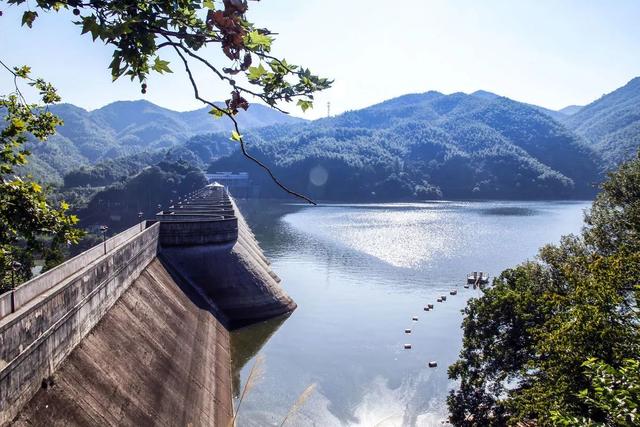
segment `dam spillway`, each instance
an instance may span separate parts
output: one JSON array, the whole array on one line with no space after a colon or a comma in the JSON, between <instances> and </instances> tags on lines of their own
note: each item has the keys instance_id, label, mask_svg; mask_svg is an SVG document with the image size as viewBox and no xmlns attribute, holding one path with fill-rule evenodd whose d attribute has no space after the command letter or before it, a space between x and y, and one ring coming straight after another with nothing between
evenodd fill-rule
<instances>
[{"instance_id":1,"label":"dam spillway","mask_svg":"<svg viewBox=\"0 0 640 427\"><path fill-rule=\"evenodd\" d=\"M0 296L0 425L207 425L226 425L233 416L230 329L286 314L295 309L295 303L286 295L234 201L221 186L211 185L196 192L179 204L159 213L154 220L139 224L5 294Z\"/></svg>"}]
</instances>

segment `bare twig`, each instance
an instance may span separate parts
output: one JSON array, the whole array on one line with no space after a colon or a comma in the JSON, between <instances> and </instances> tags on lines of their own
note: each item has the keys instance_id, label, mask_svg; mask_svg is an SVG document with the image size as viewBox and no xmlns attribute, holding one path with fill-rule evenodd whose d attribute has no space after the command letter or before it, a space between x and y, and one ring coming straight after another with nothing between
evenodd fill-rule
<instances>
[{"instance_id":1,"label":"bare twig","mask_svg":"<svg viewBox=\"0 0 640 427\"><path fill-rule=\"evenodd\" d=\"M18 77L17 73L8 66L1 60L0 61L0 65L10 72L13 76L14 85L16 93L17 93L25 106L27 103L26 99L23 95L19 88L18 81ZM33 81L33 79L29 78L29 80Z\"/></svg>"},{"instance_id":2,"label":"bare twig","mask_svg":"<svg viewBox=\"0 0 640 427\"><path fill-rule=\"evenodd\" d=\"M283 427L289 418L295 415L313 393L315 390L317 384L313 383L305 389L294 403L282 421L279 427Z\"/></svg>"},{"instance_id":3,"label":"bare twig","mask_svg":"<svg viewBox=\"0 0 640 427\"><path fill-rule=\"evenodd\" d=\"M165 42L158 45L158 48L169 46L176 48L179 48L189 56L199 61L213 72L222 80L230 84L234 89L259 98L266 102L272 108L284 114L290 114L276 105L274 105L274 99L265 95L264 93L259 93L237 84L234 79L224 74L202 56L196 54L185 46L180 42ZM293 96L304 96L304 94Z\"/></svg>"},{"instance_id":4,"label":"bare twig","mask_svg":"<svg viewBox=\"0 0 640 427\"><path fill-rule=\"evenodd\" d=\"M264 363L264 355L258 355L250 371L244 386L241 394L239 400L236 410L232 418L229 423L228 427L234 427L236 419L243 401L247 393L251 391L261 377L263 373Z\"/></svg>"}]
</instances>

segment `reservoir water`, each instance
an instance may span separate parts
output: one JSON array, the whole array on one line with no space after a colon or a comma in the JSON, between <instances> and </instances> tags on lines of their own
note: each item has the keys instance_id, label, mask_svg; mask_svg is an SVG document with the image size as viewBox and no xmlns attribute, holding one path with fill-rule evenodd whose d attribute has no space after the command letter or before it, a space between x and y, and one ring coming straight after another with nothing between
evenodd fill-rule
<instances>
[{"instance_id":1,"label":"reservoir water","mask_svg":"<svg viewBox=\"0 0 640 427\"><path fill-rule=\"evenodd\" d=\"M298 411L287 419L286 426L439 426L447 416L446 399L448 391L457 385L447 378L447 367L456 360L461 344L461 311L468 299L479 296L481 291L464 288L466 274L474 270L488 272L492 277L506 268L535 257L539 246L558 241L561 235L578 232L589 202L437 202L402 204L326 205L316 207L262 201L241 203L241 208L287 292L299 304L297 309L288 319L277 319L237 331L232 334L232 356L235 368L234 390L239 395L255 361L260 358L261 373L242 401L238 418L238 426L260 426L279 425L295 401L307 387L315 383L315 388ZM422 308L429 303L436 305L434 310L425 313ZM435 302L440 295L448 296L444 303ZM437 368L428 368L428 361L437 361ZM457 296L448 295L451 289L457 289ZM410 350L403 349L405 343L413 345Z\"/></svg>"}]
</instances>

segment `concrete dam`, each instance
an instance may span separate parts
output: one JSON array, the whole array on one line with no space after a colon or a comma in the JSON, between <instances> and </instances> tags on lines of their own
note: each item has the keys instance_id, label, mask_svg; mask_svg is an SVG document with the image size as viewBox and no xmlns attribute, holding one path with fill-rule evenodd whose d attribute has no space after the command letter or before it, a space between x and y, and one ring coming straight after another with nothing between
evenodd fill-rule
<instances>
[{"instance_id":1,"label":"concrete dam","mask_svg":"<svg viewBox=\"0 0 640 427\"><path fill-rule=\"evenodd\" d=\"M224 187L214 184L199 190L179 204L159 213L153 221L145 221L0 296L0 426L53 425L105 425L228 426L233 416L230 329L289 314L297 306L285 293L237 206Z\"/></svg>"}]
</instances>

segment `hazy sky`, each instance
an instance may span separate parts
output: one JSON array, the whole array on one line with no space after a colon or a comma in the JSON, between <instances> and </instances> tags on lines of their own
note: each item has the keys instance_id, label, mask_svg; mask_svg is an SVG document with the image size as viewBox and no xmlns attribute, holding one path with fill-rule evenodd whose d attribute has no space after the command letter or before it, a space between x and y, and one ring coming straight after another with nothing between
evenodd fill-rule
<instances>
[{"instance_id":1,"label":"hazy sky","mask_svg":"<svg viewBox=\"0 0 640 427\"><path fill-rule=\"evenodd\" d=\"M279 33L274 52L292 62L303 64L318 73L335 79L334 87L320 96L314 110L304 116L311 118L326 115L326 102L331 101L333 113L364 107L402 94L435 90L447 93L483 89L516 99L556 109L572 104L585 104L622 85L640 73L640 0L484 0L395 0L262 0L251 4L250 20ZM19 27L21 10L0 1L0 59L11 64L30 64L37 75L47 78L57 86L65 101L93 110L115 100L142 98L139 86L124 80L112 83L107 68L112 51L101 44L94 44L89 36L80 36L70 14L42 16L31 30ZM190 110L202 106L195 101L182 69L175 60L171 62L175 73L169 76L152 76L145 99L174 110ZM202 75L201 84L214 99L226 99L229 90ZM11 84L8 75L0 74L0 91L6 92ZM220 57L213 46L211 57ZM161 56L174 60L168 53Z\"/></svg>"}]
</instances>

